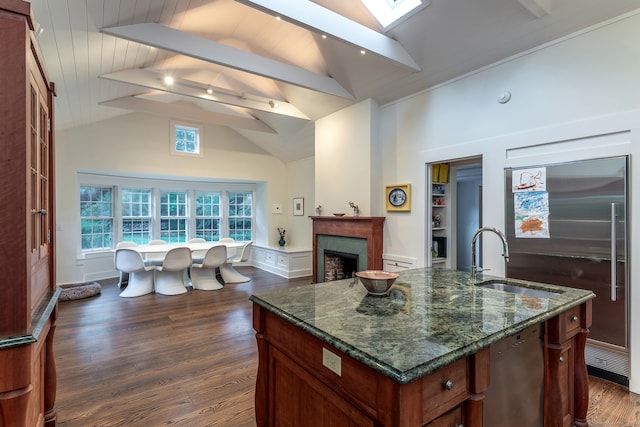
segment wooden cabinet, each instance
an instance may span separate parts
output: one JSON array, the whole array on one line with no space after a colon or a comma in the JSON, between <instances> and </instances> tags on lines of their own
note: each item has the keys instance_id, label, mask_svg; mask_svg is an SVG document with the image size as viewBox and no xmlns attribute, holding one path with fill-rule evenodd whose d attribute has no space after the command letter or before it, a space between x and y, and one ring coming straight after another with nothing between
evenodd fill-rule
<instances>
[{"instance_id":1,"label":"wooden cabinet","mask_svg":"<svg viewBox=\"0 0 640 427\"><path fill-rule=\"evenodd\" d=\"M586 415L588 408L588 376L585 358L585 349L587 336L592 322L591 307L591 300L581 305L574 307L549 320L546 324L545 337L545 399L544 403L545 421L545 427L587 427Z\"/></svg>"},{"instance_id":2,"label":"wooden cabinet","mask_svg":"<svg viewBox=\"0 0 640 427\"><path fill-rule=\"evenodd\" d=\"M479 427L483 425L483 400L490 381L489 346L409 383L401 384L353 358L259 305L254 303L253 313L259 356L255 402L256 418L258 427L283 425L334 426L407 426L450 427L454 426ZM591 320L591 300L564 312L544 322L545 337L544 410L544 427L587 427L586 416L588 405L588 379L584 357L584 349Z\"/></svg>"},{"instance_id":3,"label":"wooden cabinet","mask_svg":"<svg viewBox=\"0 0 640 427\"><path fill-rule=\"evenodd\" d=\"M489 365L489 352L487 348L409 383L401 384L363 364L254 303L254 323L260 355L256 388L256 417L258 426L300 425L311 426L452 426L447 422L456 421L459 425L464 417L466 427L480 427L482 423L482 394L488 385Z\"/></svg>"},{"instance_id":4,"label":"wooden cabinet","mask_svg":"<svg viewBox=\"0 0 640 427\"><path fill-rule=\"evenodd\" d=\"M55 230L54 206L53 115L54 86L48 80L33 33L34 26L29 2L15 0L0 0L0 117L0 214L0 250L2 254L2 274L0 278L0 426L36 426L56 424L56 414L54 409L56 380L53 353L53 338L58 293L55 284L54 256Z\"/></svg>"}]
</instances>

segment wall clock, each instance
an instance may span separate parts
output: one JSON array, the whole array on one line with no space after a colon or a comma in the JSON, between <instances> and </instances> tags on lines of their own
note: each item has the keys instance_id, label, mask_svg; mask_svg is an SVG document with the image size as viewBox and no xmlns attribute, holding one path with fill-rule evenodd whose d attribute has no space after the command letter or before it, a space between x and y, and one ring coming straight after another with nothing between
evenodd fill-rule
<instances>
[{"instance_id":1,"label":"wall clock","mask_svg":"<svg viewBox=\"0 0 640 427\"><path fill-rule=\"evenodd\" d=\"M401 185L392 185L386 187L386 211L410 211L411 207L411 201L410 184L403 184Z\"/></svg>"}]
</instances>

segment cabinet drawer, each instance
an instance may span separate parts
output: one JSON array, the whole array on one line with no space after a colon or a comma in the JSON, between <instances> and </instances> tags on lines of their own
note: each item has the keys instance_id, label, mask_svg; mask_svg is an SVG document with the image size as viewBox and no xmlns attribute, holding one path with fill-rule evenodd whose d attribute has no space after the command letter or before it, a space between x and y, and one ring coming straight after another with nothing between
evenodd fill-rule
<instances>
[{"instance_id":1,"label":"cabinet drawer","mask_svg":"<svg viewBox=\"0 0 640 427\"><path fill-rule=\"evenodd\" d=\"M588 327L590 323L590 319L588 317L584 317L587 311L585 304L577 306L566 310L566 311L551 319L547 323L547 331L549 343L560 344L569 340L579 333L582 327Z\"/></svg>"},{"instance_id":2,"label":"cabinet drawer","mask_svg":"<svg viewBox=\"0 0 640 427\"><path fill-rule=\"evenodd\" d=\"M467 359L461 359L427 376L423 381L423 412L425 416L437 416L449 410L468 398L469 394L467 376Z\"/></svg>"},{"instance_id":3,"label":"cabinet drawer","mask_svg":"<svg viewBox=\"0 0 640 427\"><path fill-rule=\"evenodd\" d=\"M443 415L432 422L426 425L426 427L455 427L462 426L462 416L460 407L456 407L456 408Z\"/></svg>"},{"instance_id":4,"label":"cabinet drawer","mask_svg":"<svg viewBox=\"0 0 640 427\"><path fill-rule=\"evenodd\" d=\"M560 315L565 318L561 320L561 325L563 325L563 333L567 340L568 339L574 336L579 332L581 324L580 314L581 310L581 306L577 306L570 309Z\"/></svg>"}]
</instances>

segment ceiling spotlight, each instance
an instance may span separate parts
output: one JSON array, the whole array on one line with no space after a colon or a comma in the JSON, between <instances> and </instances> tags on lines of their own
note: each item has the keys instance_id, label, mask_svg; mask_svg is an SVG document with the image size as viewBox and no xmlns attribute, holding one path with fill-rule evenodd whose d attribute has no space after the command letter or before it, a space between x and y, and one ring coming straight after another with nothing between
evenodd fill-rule
<instances>
[{"instance_id":1,"label":"ceiling spotlight","mask_svg":"<svg viewBox=\"0 0 640 427\"><path fill-rule=\"evenodd\" d=\"M174 83L174 78L172 76L168 75L164 77L164 83L169 86L173 85Z\"/></svg>"},{"instance_id":2,"label":"ceiling spotlight","mask_svg":"<svg viewBox=\"0 0 640 427\"><path fill-rule=\"evenodd\" d=\"M277 103L272 100L271 99L268 103L271 108L275 108L279 105Z\"/></svg>"},{"instance_id":3,"label":"ceiling spotlight","mask_svg":"<svg viewBox=\"0 0 640 427\"><path fill-rule=\"evenodd\" d=\"M327 39L327 35L326 34L322 34L322 36L320 36L324 39Z\"/></svg>"},{"instance_id":4,"label":"ceiling spotlight","mask_svg":"<svg viewBox=\"0 0 640 427\"><path fill-rule=\"evenodd\" d=\"M208 86L206 90L206 92L210 95L214 94L213 93L213 88L210 86Z\"/></svg>"},{"instance_id":5,"label":"ceiling spotlight","mask_svg":"<svg viewBox=\"0 0 640 427\"><path fill-rule=\"evenodd\" d=\"M365 53L367 52L363 49L364 50L360 50L360 54L363 55L367 54Z\"/></svg>"}]
</instances>

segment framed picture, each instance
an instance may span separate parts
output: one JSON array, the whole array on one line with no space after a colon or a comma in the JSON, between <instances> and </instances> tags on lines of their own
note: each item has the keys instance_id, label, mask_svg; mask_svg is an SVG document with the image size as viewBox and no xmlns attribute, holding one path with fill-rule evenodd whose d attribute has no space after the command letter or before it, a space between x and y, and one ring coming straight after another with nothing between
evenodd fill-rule
<instances>
[{"instance_id":1,"label":"framed picture","mask_svg":"<svg viewBox=\"0 0 640 427\"><path fill-rule=\"evenodd\" d=\"M411 211L411 189L410 184L401 184L397 185L386 186L386 211Z\"/></svg>"},{"instance_id":2,"label":"framed picture","mask_svg":"<svg viewBox=\"0 0 640 427\"><path fill-rule=\"evenodd\" d=\"M293 215L296 216L300 216L304 215L304 198L294 198L293 201Z\"/></svg>"}]
</instances>

